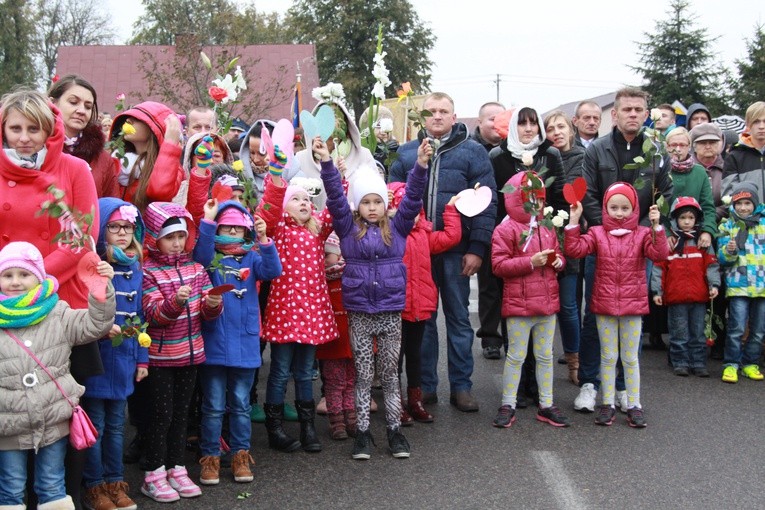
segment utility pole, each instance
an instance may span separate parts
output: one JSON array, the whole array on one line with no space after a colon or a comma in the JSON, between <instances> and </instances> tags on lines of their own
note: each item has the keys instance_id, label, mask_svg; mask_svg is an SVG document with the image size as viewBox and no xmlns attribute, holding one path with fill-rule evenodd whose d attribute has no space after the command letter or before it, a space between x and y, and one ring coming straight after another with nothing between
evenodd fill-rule
<instances>
[{"instance_id":1,"label":"utility pole","mask_svg":"<svg viewBox=\"0 0 765 510\"><path fill-rule=\"evenodd\" d=\"M496 80L493 81L496 85L496 101L499 102L500 100L500 84L501 80L500 75L498 72L496 75Z\"/></svg>"}]
</instances>

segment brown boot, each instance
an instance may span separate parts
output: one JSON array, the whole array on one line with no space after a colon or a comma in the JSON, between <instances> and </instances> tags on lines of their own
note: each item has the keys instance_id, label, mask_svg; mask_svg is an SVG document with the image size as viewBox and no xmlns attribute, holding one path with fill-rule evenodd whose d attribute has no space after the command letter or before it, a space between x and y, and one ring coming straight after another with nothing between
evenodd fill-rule
<instances>
[{"instance_id":1,"label":"brown boot","mask_svg":"<svg viewBox=\"0 0 765 510\"><path fill-rule=\"evenodd\" d=\"M425 423L429 423L433 422L433 416L424 409L422 401L422 393L421 388L417 387L415 388L407 388L409 412L414 420Z\"/></svg>"},{"instance_id":2,"label":"brown boot","mask_svg":"<svg viewBox=\"0 0 765 510\"><path fill-rule=\"evenodd\" d=\"M333 440L343 440L348 438L348 436L344 419L344 415L340 413L333 414L328 414L330 426L330 430L331 436Z\"/></svg>"},{"instance_id":3,"label":"brown boot","mask_svg":"<svg viewBox=\"0 0 765 510\"><path fill-rule=\"evenodd\" d=\"M565 353L566 362L568 366L569 372L569 378L574 385L579 385L578 373L579 365L579 353Z\"/></svg>"},{"instance_id":4,"label":"brown boot","mask_svg":"<svg viewBox=\"0 0 765 510\"><path fill-rule=\"evenodd\" d=\"M105 488L107 494L118 510L137 510L137 504L128 496L129 486L127 482L123 481L116 481L118 482L106 483Z\"/></svg>"},{"instance_id":5,"label":"brown boot","mask_svg":"<svg viewBox=\"0 0 765 510\"><path fill-rule=\"evenodd\" d=\"M357 431L357 416L355 410L344 410L344 420L347 434L351 437L355 438Z\"/></svg>"},{"instance_id":6,"label":"brown boot","mask_svg":"<svg viewBox=\"0 0 765 510\"><path fill-rule=\"evenodd\" d=\"M219 477L220 467L220 456L203 456L199 461L201 466L200 480L200 484L205 485L217 485L220 481Z\"/></svg>"},{"instance_id":7,"label":"brown boot","mask_svg":"<svg viewBox=\"0 0 765 510\"><path fill-rule=\"evenodd\" d=\"M244 483L253 481L254 477L250 467L251 464L255 463L248 450L240 450L234 454L231 464L232 473L236 482Z\"/></svg>"},{"instance_id":8,"label":"brown boot","mask_svg":"<svg viewBox=\"0 0 765 510\"><path fill-rule=\"evenodd\" d=\"M106 490L106 484L102 484L85 489L84 502L84 506L94 510L117 510L117 508L110 498Z\"/></svg>"}]
</instances>

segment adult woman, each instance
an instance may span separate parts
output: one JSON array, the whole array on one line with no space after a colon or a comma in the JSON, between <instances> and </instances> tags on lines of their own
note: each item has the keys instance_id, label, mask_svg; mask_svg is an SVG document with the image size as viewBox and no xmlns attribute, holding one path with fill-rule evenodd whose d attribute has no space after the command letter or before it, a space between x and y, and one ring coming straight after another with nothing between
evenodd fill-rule
<instances>
[{"instance_id":1,"label":"adult woman","mask_svg":"<svg viewBox=\"0 0 765 510\"><path fill-rule=\"evenodd\" d=\"M569 370L569 378L573 383L578 385L580 322L579 301L577 289L578 285L579 261L574 259L568 259L565 269L558 278L560 297L560 310L558 314L565 360ZM562 110L556 110L547 115L544 122L547 138L552 141L553 146L560 151L567 181L571 181L577 176L581 175L581 167L585 149L574 143L575 131L572 123Z\"/></svg>"},{"instance_id":2,"label":"adult woman","mask_svg":"<svg viewBox=\"0 0 765 510\"><path fill-rule=\"evenodd\" d=\"M90 166L98 197L117 197L116 176L117 162L104 150L105 138L102 128L98 121L98 111L96 91L88 81L78 75L66 75L52 85L48 91L49 98L60 110L65 129L64 151L86 161Z\"/></svg>"}]
</instances>

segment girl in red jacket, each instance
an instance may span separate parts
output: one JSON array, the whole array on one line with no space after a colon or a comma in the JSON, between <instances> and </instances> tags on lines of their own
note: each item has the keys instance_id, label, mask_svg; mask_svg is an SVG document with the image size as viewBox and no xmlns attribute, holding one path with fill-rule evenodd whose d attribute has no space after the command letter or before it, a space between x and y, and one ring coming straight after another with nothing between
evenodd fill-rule
<instances>
[{"instance_id":1,"label":"girl in red jacket","mask_svg":"<svg viewBox=\"0 0 765 510\"><path fill-rule=\"evenodd\" d=\"M503 280L502 317L506 319L509 342L503 375L503 388L502 404L493 423L497 427L509 428L515 421L515 408L522 366L526 358L530 335L533 340L533 350L536 361L536 374L539 390L539 406L536 419L557 427L568 427L570 422L553 403L552 378L553 374L552 347L556 326L556 315L560 308L557 273L563 270L565 262L554 231L537 223L542 218L546 193L542 180L531 170L515 174L507 183L514 189L504 194L505 207L508 215L495 229L492 238L492 272Z\"/></svg>"},{"instance_id":2,"label":"girl in red jacket","mask_svg":"<svg viewBox=\"0 0 765 510\"><path fill-rule=\"evenodd\" d=\"M615 182L606 191L603 203L603 225L591 227L586 234L581 236L578 223L582 213L581 202L571 206L569 223L565 231L565 255L579 259L593 253L597 254L596 272L590 307L595 315L600 340L601 356L602 403L596 417L596 424L612 425L615 415L614 398L615 364L620 355L625 371L628 401L628 425L641 428L646 426L640 402L640 378L638 354L643 315L648 313L648 293L645 257L655 262L666 260L670 252L663 227L659 224L660 214L656 205L651 206L648 216L652 227L638 226L639 208L636 190L629 183Z\"/></svg>"}]
</instances>

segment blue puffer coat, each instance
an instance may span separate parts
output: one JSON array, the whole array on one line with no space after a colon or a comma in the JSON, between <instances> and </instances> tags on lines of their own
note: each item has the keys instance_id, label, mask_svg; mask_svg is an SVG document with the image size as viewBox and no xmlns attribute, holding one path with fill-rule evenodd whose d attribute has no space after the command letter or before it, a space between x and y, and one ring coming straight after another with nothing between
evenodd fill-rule
<instances>
[{"instance_id":1,"label":"blue puffer coat","mask_svg":"<svg viewBox=\"0 0 765 510\"><path fill-rule=\"evenodd\" d=\"M126 338L118 347L113 347L109 337L99 340L98 345L104 369L104 374L90 377L85 381L85 397L115 400L123 400L133 393L135 374L137 364L148 365L148 349L139 346L136 338ZM142 302L142 286L143 274L141 264L137 261L131 265L112 264L115 274L112 283L115 289L116 305L116 315L114 324L120 326L128 319L138 315L143 321ZM100 198L99 203L100 226L97 250L102 259L106 260L106 225L110 217L119 207L133 205L128 202L115 198ZM134 235L139 242L143 242L145 228L139 211L136 221L136 230Z\"/></svg>"},{"instance_id":2,"label":"blue puffer coat","mask_svg":"<svg viewBox=\"0 0 765 510\"><path fill-rule=\"evenodd\" d=\"M208 270L212 285L233 284L235 289L223 295L223 314L214 321L202 321L202 334L204 341L206 358L205 365L215 365L242 368L257 368L261 366L260 345L260 315L257 284L257 280L271 280L281 275L282 267L274 242L270 240L267 244L258 244L259 251L252 250L243 255L227 255L219 260L223 269ZM200 235L194 250L194 260L205 266L209 266L215 256L215 238L217 224L204 219L200 225ZM220 205L218 217L228 208L235 208L252 218L249 212L239 202L229 201ZM252 272L244 280L239 276L242 269L248 269ZM252 239L255 235L254 231L250 230L248 239Z\"/></svg>"},{"instance_id":3,"label":"blue puffer coat","mask_svg":"<svg viewBox=\"0 0 765 510\"><path fill-rule=\"evenodd\" d=\"M342 278L342 289L343 305L347 311L370 313L391 312L400 312L404 310L406 302L406 268L403 261L407 238L422 207L422 198L428 171L416 163L409 175L404 196L395 215L390 222L391 232L391 246L384 244L378 225L368 224L366 234L360 239L356 239L359 228L355 221L343 189L339 173L331 161L322 163L321 175L328 198L326 204L332 215L334 229L340 240L340 248L346 263Z\"/></svg>"}]
</instances>

